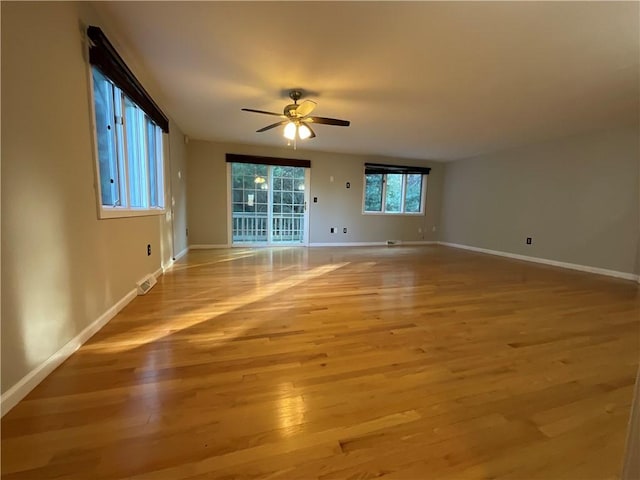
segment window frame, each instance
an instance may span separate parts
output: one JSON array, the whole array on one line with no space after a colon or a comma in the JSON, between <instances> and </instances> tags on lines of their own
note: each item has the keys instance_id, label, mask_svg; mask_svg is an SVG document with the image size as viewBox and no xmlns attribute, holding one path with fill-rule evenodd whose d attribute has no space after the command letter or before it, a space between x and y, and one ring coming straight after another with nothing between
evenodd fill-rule
<instances>
[{"instance_id":1,"label":"window frame","mask_svg":"<svg viewBox=\"0 0 640 480\"><path fill-rule=\"evenodd\" d=\"M89 86L89 96L91 135L94 160L94 186L98 217L102 219L165 215L167 211L166 177L167 135L156 122L145 113L143 109L97 67L87 61L87 67ZM116 124L114 135L116 162L116 166L119 176L119 193L122 205L104 205L102 201L102 186L101 182L98 134L96 115L96 103L93 71L95 67L113 87L112 93L120 93L120 106L122 122ZM150 177L148 169L150 159L146 156L144 160L146 170L147 198L149 206L141 207L130 207L130 189L129 159L126 126L125 97L142 112L144 120L145 142L144 151L148 152L147 118L155 125L156 158L157 186L158 203L162 206L151 206ZM117 103L114 95L113 111L114 115L118 112Z\"/></svg>"},{"instance_id":2,"label":"window frame","mask_svg":"<svg viewBox=\"0 0 640 480\"><path fill-rule=\"evenodd\" d=\"M417 173L395 172L390 171L385 173L364 173L363 179L362 200L362 215L378 215L401 216L417 216L424 215L426 210L426 182L427 174L421 173L421 183L420 210L416 212L405 212L406 202L406 197L407 181L408 175L414 175ZM387 174L394 174L402 175L401 192L401 209L397 212L392 212L386 211ZM381 207L381 211L366 211L366 204L367 181L367 175L382 175Z\"/></svg>"}]
</instances>

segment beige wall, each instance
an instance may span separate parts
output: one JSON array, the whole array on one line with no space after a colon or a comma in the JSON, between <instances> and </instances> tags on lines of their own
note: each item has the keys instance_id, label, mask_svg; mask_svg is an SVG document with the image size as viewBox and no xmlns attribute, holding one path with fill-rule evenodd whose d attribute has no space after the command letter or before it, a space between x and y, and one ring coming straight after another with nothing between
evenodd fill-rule
<instances>
[{"instance_id":1,"label":"beige wall","mask_svg":"<svg viewBox=\"0 0 640 480\"><path fill-rule=\"evenodd\" d=\"M432 230L439 222L443 167L441 163L386 158L375 156L351 155L267 147L197 141L191 141L188 145L188 220L190 245L227 245L227 219L228 191L225 154L230 153L304 159L311 160L311 175L310 198L318 197L318 203L309 203L310 243L379 242L390 240L414 241L437 240L438 232ZM431 166L432 170L428 178L426 215L414 216L362 215L363 180L363 166L367 162ZM338 233L330 234L330 226L339 227ZM350 182L352 188L346 189L346 182ZM347 226L347 235L341 232Z\"/></svg>"},{"instance_id":2,"label":"beige wall","mask_svg":"<svg viewBox=\"0 0 640 480\"><path fill-rule=\"evenodd\" d=\"M187 156L183 133L172 125L169 136L170 164L170 172L169 186L172 192L171 201L173 228L173 250L174 256L183 253L188 247L186 231L187 225Z\"/></svg>"},{"instance_id":3,"label":"beige wall","mask_svg":"<svg viewBox=\"0 0 640 480\"><path fill-rule=\"evenodd\" d=\"M446 164L443 200L443 241L629 273L635 273L638 263L639 207L639 148L637 127L577 136ZM533 237L533 245L525 245L525 237Z\"/></svg>"},{"instance_id":4,"label":"beige wall","mask_svg":"<svg viewBox=\"0 0 640 480\"><path fill-rule=\"evenodd\" d=\"M170 261L172 248L170 215L102 220L97 218L87 65L84 58L82 22L101 23L87 5L76 3L1 3L2 167L2 263L1 387L3 393L46 360L134 288L136 281ZM146 254L146 244L152 244L152 256ZM175 135L182 136L173 123ZM177 158L175 165L185 160Z\"/></svg>"}]
</instances>

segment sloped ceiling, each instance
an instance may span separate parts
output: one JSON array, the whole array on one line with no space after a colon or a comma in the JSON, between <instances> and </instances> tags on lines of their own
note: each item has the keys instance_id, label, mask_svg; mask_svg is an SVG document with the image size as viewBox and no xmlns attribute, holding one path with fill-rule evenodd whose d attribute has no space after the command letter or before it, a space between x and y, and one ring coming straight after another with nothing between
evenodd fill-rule
<instances>
[{"instance_id":1,"label":"sloped ceiling","mask_svg":"<svg viewBox=\"0 0 640 480\"><path fill-rule=\"evenodd\" d=\"M450 160L564 136L638 122L640 77L639 2L185 2L106 2L95 4L153 77L161 106L191 138L279 146L287 145L280 128L259 134L254 131L274 121L274 117L241 112L242 107L282 112L290 88L300 88L319 104L314 114L351 120L351 127L316 126L317 138L298 143L298 148L439 160Z\"/></svg>"}]
</instances>

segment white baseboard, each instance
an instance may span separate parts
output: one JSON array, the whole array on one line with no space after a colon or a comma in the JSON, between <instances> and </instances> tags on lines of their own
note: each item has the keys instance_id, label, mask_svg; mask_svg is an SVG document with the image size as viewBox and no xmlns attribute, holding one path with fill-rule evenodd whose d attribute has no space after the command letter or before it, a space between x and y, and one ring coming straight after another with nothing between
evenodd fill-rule
<instances>
[{"instance_id":1,"label":"white baseboard","mask_svg":"<svg viewBox=\"0 0 640 480\"><path fill-rule=\"evenodd\" d=\"M310 247L352 247L375 246L387 246L387 241L379 241L377 242L316 242L307 244ZM230 245L204 244L195 244L190 246L179 256L181 256L189 250L220 249L237 247L238 248L265 248L265 245L257 245L253 244L243 245L244 244ZM437 244L440 242L434 241L396 241L395 245L426 245ZM296 245L288 244L284 244L280 245L269 245L272 247L308 246L303 244ZM179 258L177 255L176 260Z\"/></svg>"},{"instance_id":2,"label":"white baseboard","mask_svg":"<svg viewBox=\"0 0 640 480\"><path fill-rule=\"evenodd\" d=\"M446 246L478 252L537 263L586 272L618 278L640 282L640 276L631 273L623 272L596 267L582 265L535 257L493 250L466 245L447 242L437 242L440 244Z\"/></svg>"},{"instance_id":3,"label":"white baseboard","mask_svg":"<svg viewBox=\"0 0 640 480\"><path fill-rule=\"evenodd\" d=\"M177 261L188 253L190 247L187 247L177 254L175 256L173 259L174 262Z\"/></svg>"},{"instance_id":4,"label":"white baseboard","mask_svg":"<svg viewBox=\"0 0 640 480\"><path fill-rule=\"evenodd\" d=\"M176 257L171 259L167 264L163 264L160 270L161 270L160 273L164 273L173 267L174 263L188 253L189 249L189 246L182 251L176 255ZM157 270L154 274L157 280L158 276L158 271Z\"/></svg>"},{"instance_id":5,"label":"white baseboard","mask_svg":"<svg viewBox=\"0 0 640 480\"><path fill-rule=\"evenodd\" d=\"M402 241L398 244L403 245L435 245L439 243L438 241L428 241L423 240L419 241Z\"/></svg>"},{"instance_id":6,"label":"white baseboard","mask_svg":"<svg viewBox=\"0 0 640 480\"><path fill-rule=\"evenodd\" d=\"M391 245L386 242L388 241L370 242L317 242L308 244L311 247L352 247L375 246L390 246L413 245L426 245L437 244L437 241L406 241L394 240L395 243L391 244Z\"/></svg>"},{"instance_id":7,"label":"white baseboard","mask_svg":"<svg viewBox=\"0 0 640 480\"><path fill-rule=\"evenodd\" d=\"M375 246L386 246L386 241L379 242L318 242L310 243L308 247L352 247Z\"/></svg>"},{"instance_id":8,"label":"white baseboard","mask_svg":"<svg viewBox=\"0 0 640 480\"><path fill-rule=\"evenodd\" d=\"M137 290L133 289L81 332L45 361L31 371L3 394L0 399L0 416L4 416L10 410L53 371L67 359L87 341L122 310L127 305L137 296ZM162 274L162 268L153 273L156 277Z\"/></svg>"}]
</instances>

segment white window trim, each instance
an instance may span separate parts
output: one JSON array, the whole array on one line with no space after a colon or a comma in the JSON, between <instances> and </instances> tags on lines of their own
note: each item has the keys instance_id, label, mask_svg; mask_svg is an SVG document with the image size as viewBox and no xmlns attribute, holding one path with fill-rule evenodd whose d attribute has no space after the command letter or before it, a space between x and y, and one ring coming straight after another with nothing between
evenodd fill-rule
<instances>
[{"instance_id":1,"label":"white window trim","mask_svg":"<svg viewBox=\"0 0 640 480\"><path fill-rule=\"evenodd\" d=\"M90 122L92 132L91 136L94 161L94 189L96 196L97 213L99 219L106 219L165 215L167 212L167 202L166 185L164 185L166 163L166 140L164 131L161 135L162 143L163 167L159 174L162 175L162 180L164 187L159 194L163 199L163 208L157 207L139 208L102 205L102 197L100 177L100 169L98 147L96 117L92 65L88 62L86 63L89 88ZM129 202L129 193L128 182L123 180L128 177L123 176L123 169L126 174L128 158L125 151L123 161L119 165L121 180L125 183L120 187L121 195L125 196L128 205ZM126 138L126 132L123 124L122 129L123 138ZM124 110L122 113L124 118Z\"/></svg>"},{"instance_id":2,"label":"white window trim","mask_svg":"<svg viewBox=\"0 0 640 480\"><path fill-rule=\"evenodd\" d=\"M382 198L382 207L383 211L376 212L376 211L365 211L366 193L366 172L363 176L362 203L362 215L383 216L420 216L425 215L426 207L426 189L425 187L427 175L422 174L421 197L420 208L420 212L406 212L402 211L398 212L388 212L384 211L386 190L386 174L384 174L383 185L381 194ZM405 200L406 178L407 173L403 173L404 177L402 185L401 210L404 210Z\"/></svg>"}]
</instances>

